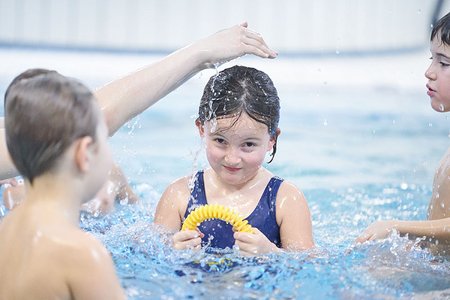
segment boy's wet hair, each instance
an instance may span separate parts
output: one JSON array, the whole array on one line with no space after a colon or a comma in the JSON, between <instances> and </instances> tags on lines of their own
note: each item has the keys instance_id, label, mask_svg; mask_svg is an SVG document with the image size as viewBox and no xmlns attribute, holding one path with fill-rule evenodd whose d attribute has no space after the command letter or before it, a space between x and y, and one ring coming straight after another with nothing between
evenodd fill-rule
<instances>
[{"instance_id":1,"label":"boy's wet hair","mask_svg":"<svg viewBox=\"0 0 450 300\"><path fill-rule=\"evenodd\" d=\"M450 12L443 17L438 20L433 26L433 28L431 34L430 40L433 41L435 37L439 34L440 36L441 42L446 45L450 45Z\"/></svg>"},{"instance_id":2,"label":"boy's wet hair","mask_svg":"<svg viewBox=\"0 0 450 300\"><path fill-rule=\"evenodd\" d=\"M76 139L86 136L90 136L95 140L98 121L98 114L93 107L94 96L88 88L74 79L65 77L55 71L40 69L30 69L17 76L8 87L4 97L6 142L11 157L18 171L32 183L35 178L52 169L62 155L73 143Z\"/></svg>"},{"instance_id":3,"label":"boy's wet hair","mask_svg":"<svg viewBox=\"0 0 450 300\"><path fill-rule=\"evenodd\" d=\"M202 124L215 118L239 116L244 112L254 120L267 126L270 137L274 139L275 142L269 163L272 161L276 152L277 132L280 115L280 105L277 91L270 77L265 73L253 68L241 66L234 66L220 72L216 75L211 77L205 87L199 108L199 115L198 119Z\"/></svg>"}]
</instances>

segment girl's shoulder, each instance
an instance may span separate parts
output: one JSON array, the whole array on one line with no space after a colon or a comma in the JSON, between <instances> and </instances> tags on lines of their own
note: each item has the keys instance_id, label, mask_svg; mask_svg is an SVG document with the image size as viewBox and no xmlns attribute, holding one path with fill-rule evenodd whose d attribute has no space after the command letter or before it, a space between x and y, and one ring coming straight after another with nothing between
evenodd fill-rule
<instances>
[{"instance_id":1,"label":"girl's shoulder","mask_svg":"<svg viewBox=\"0 0 450 300\"><path fill-rule=\"evenodd\" d=\"M173 193L173 192L177 193L181 193L188 192L190 191L189 187L189 183L191 179L191 176L186 176L179 178L169 184L164 193Z\"/></svg>"},{"instance_id":2,"label":"girl's shoulder","mask_svg":"<svg viewBox=\"0 0 450 300\"><path fill-rule=\"evenodd\" d=\"M302 191L293 183L289 181L285 180L281 183L277 196L277 199L290 199L295 200L297 199L301 201L306 201L305 197Z\"/></svg>"}]
</instances>

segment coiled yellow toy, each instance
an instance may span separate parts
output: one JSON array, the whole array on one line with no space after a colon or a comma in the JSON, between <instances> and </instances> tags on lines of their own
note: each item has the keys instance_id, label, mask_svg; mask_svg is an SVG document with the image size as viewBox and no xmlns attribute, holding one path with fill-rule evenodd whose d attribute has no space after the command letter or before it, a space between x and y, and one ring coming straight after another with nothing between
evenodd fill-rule
<instances>
[{"instance_id":1,"label":"coiled yellow toy","mask_svg":"<svg viewBox=\"0 0 450 300\"><path fill-rule=\"evenodd\" d=\"M233 226L233 230L237 232L247 232L252 233L253 231L252 226L248 224L248 220L244 220L233 211L231 209L221 205L214 204L208 205L201 206L197 208L192 212L188 216L183 223L182 230L195 230L199 224L206 220L213 219L219 219L225 221L229 223Z\"/></svg>"}]
</instances>

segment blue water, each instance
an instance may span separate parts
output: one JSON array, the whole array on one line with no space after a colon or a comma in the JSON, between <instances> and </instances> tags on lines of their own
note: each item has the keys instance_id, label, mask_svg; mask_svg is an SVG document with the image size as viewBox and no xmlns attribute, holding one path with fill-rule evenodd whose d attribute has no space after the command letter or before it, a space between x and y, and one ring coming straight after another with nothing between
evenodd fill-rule
<instances>
[{"instance_id":1,"label":"blue water","mask_svg":"<svg viewBox=\"0 0 450 300\"><path fill-rule=\"evenodd\" d=\"M168 245L168 237L160 233L152 224L155 208L161 194L169 183L206 165L200 139L194 126L196 111L202 91L203 78L190 82L144 113L126 124L111 140L115 159L123 169L142 201L134 206L117 205L114 213L104 217L82 216L81 226L101 239L111 252L123 285L130 299L211 299L383 299L420 297L442 299L450 298L450 259L433 255L428 250L420 248L417 242L393 235L389 239L355 246L353 241L368 224L379 219L425 219L431 191L434 170L449 145L450 124L447 115L431 111L424 89L406 90L391 88L362 87L358 89L342 87L308 87L278 84L282 108L280 125L282 132L278 142L278 149L274 162L266 167L279 176L294 183L305 193L312 213L314 237L318 249L304 253L291 253L254 258L242 258L235 254L219 257L201 252L175 251Z\"/></svg>"}]
</instances>

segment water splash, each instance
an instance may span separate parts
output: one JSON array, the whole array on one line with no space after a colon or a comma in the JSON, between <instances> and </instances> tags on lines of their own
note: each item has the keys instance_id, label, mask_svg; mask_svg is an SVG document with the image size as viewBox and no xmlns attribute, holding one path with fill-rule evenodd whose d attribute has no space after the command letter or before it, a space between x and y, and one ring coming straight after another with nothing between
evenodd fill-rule
<instances>
[{"instance_id":1,"label":"water splash","mask_svg":"<svg viewBox=\"0 0 450 300\"><path fill-rule=\"evenodd\" d=\"M136 129L141 128L140 117L141 116L137 116L125 124L125 126L128 130L128 135L134 135Z\"/></svg>"}]
</instances>

